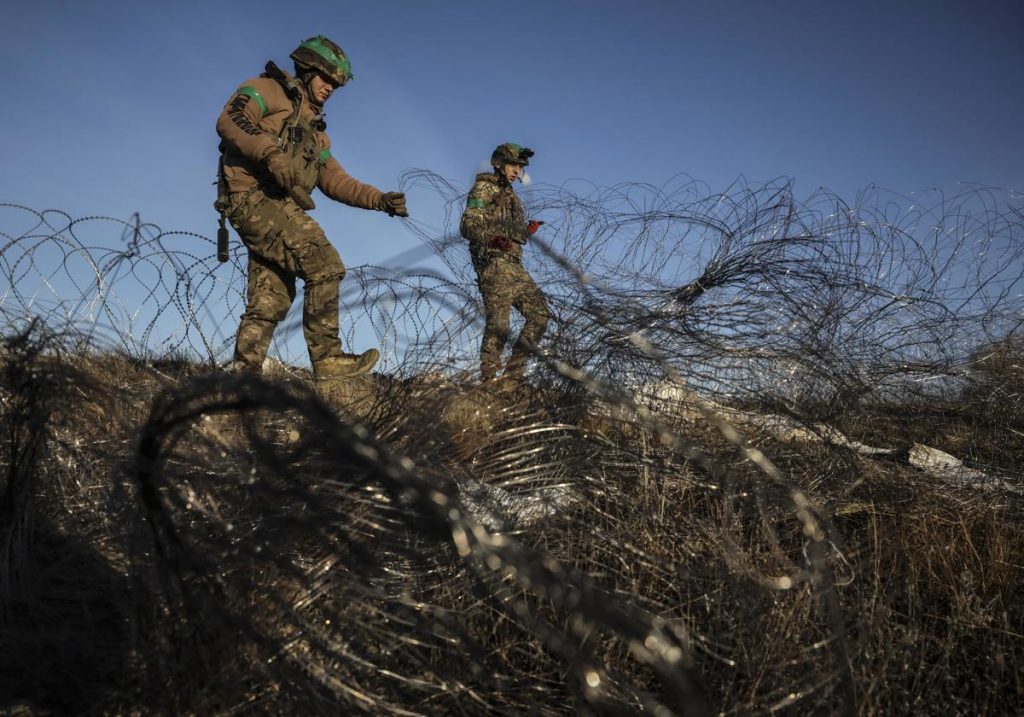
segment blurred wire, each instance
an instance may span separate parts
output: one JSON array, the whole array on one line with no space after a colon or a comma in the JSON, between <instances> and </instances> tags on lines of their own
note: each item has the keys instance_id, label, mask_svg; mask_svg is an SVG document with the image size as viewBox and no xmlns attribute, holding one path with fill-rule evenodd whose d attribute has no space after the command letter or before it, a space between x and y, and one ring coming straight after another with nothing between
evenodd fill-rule
<instances>
[{"instance_id":1,"label":"blurred wire","mask_svg":"<svg viewBox=\"0 0 1024 717\"><path fill-rule=\"evenodd\" d=\"M951 423L970 405L976 433L955 433L971 463L1019 479L1024 406L1016 360L1024 303L1021 197L992 188L966 187L956 195L895 196L872 188L850 206L824 190L799 203L786 180L713 194L695 182L591 188L586 195L536 184L524 191L529 215L547 220L525 260L552 302L555 318L524 390L478 385L474 374L480 331L478 301L465 243L453 230L466 190L426 171L404 176L401 188L433 192L445 210L445 226L403 223L449 274L401 266L426 255L417 248L387 266L350 269L342 290L348 326L369 327L385 351L384 371L325 394L313 389L294 366L257 380L201 367L222 360L244 300L244 251L218 265L210 238L144 223L0 205L3 335L4 516L0 654L31 656L9 666L20 687L0 685L10 701L41 701L59 637L40 625L71 624L76 587L102 619L81 631L92 645L63 654L64 696L34 707L54 710L325 714L584 714L839 713L904 711L928 693L950 701L968 673L989 691L971 703L997 712L1020 704L1007 666L1024 657L1018 638L1024 619L1014 598L1024 579L1012 557L1024 545L1019 494L923 481L904 460L913 436L908 410ZM829 437L831 430L889 446L868 457ZM928 677L940 662L956 677L947 690ZM296 329L292 321L276 351L287 364ZM993 662L977 662L979 624ZM77 555L74 575L57 555Z\"/></svg>"}]
</instances>

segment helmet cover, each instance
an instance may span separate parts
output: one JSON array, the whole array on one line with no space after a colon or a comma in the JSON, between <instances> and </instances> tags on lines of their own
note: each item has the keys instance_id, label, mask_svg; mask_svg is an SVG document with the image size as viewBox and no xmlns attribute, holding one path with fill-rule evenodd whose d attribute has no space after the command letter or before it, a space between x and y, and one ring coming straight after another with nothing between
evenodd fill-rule
<instances>
[{"instance_id":1,"label":"helmet cover","mask_svg":"<svg viewBox=\"0 0 1024 717\"><path fill-rule=\"evenodd\" d=\"M517 164L525 167L529 164L529 160L534 154L533 150L514 143L503 143L496 148L492 154L491 159L491 165L496 168L500 168L503 164Z\"/></svg>"},{"instance_id":2,"label":"helmet cover","mask_svg":"<svg viewBox=\"0 0 1024 717\"><path fill-rule=\"evenodd\" d=\"M295 64L297 74L301 69L314 70L324 75L337 85L341 87L354 77L349 59L342 49L336 44L321 34L303 41L290 55Z\"/></svg>"}]
</instances>

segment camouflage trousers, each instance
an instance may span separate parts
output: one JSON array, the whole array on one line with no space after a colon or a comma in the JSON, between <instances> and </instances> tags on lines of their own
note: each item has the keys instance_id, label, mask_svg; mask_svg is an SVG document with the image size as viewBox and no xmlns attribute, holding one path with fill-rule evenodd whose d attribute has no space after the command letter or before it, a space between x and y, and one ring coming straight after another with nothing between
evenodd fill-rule
<instances>
[{"instance_id":1,"label":"camouflage trousers","mask_svg":"<svg viewBox=\"0 0 1024 717\"><path fill-rule=\"evenodd\" d=\"M502 352L509 339L510 313L513 307L524 317L525 323L514 345L506 370L506 374L522 375L531 350L536 348L546 330L550 315L545 297L519 260L511 257L496 256L477 268L477 282L482 296L485 313L485 324L481 347L481 375L484 380L493 379L500 367Z\"/></svg>"},{"instance_id":2,"label":"camouflage trousers","mask_svg":"<svg viewBox=\"0 0 1024 717\"><path fill-rule=\"evenodd\" d=\"M304 281L303 324L304 335L311 361L315 363L329 357L342 355L339 333L339 285L345 274L345 268L338 253L317 223L290 199L269 197L260 190L230 194L227 218L240 236L248 251L247 303L238 329L234 356L236 365L258 371L264 361L276 326L286 315L296 296L296 277Z\"/></svg>"}]
</instances>

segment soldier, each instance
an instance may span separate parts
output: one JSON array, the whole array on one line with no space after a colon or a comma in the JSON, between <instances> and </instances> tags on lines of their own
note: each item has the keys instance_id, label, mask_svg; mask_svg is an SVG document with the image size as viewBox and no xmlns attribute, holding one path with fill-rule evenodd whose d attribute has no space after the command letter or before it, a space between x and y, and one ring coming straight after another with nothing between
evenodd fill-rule
<instances>
[{"instance_id":1,"label":"soldier","mask_svg":"<svg viewBox=\"0 0 1024 717\"><path fill-rule=\"evenodd\" d=\"M524 317L525 323L514 345L504 375L512 380L521 380L530 351L536 348L546 329L549 319L549 310L544 296L522 264L522 251L528 237L537 231L542 221L525 221L523 206L512 185L521 175L534 151L516 144L506 142L495 149L491 157L492 173L479 173L467 199L467 205L460 222L460 233L469 243L470 252L485 310L485 326L481 346L481 375L484 382L494 379L501 363L501 355L509 337L509 317L511 308L515 307Z\"/></svg>"},{"instance_id":2,"label":"soldier","mask_svg":"<svg viewBox=\"0 0 1024 717\"><path fill-rule=\"evenodd\" d=\"M334 91L353 78L349 60L340 47L321 35L303 41L291 54L296 75L292 76L269 61L263 74L242 84L224 106L216 125L221 141L220 195L215 205L236 229L248 251L247 303L237 333L233 365L239 370L260 371L276 326L285 316L296 296L296 277L304 281L303 330L314 374L319 379L345 378L370 372L380 356L376 348L358 355L343 352L339 336L339 285L346 271L339 254L307 211L315 207L308 193L315 187L332 199L356 207L387 212L391 216L408 217L404 193L383 192L350 176L332 154L322 106Z\"/></svg>"}]
</instances>

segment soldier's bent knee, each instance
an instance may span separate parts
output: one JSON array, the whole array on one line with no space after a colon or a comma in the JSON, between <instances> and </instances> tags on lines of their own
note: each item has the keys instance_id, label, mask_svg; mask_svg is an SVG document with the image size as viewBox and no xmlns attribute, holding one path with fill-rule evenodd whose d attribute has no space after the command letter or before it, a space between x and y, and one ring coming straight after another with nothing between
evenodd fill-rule
<instances>
[{"instance_id":1,"label":"soldier's bent knee","mask_svg":"<svg viewBox=\"0 0 1024 717\"><path fill-rule=\"evenodd\" d=\"M329 243L326 247L319 247L320 253L316 260L309 263L307 281L313 283L340 282L346 276L346 269L337 252Z\"/></svg>"},{"instance_id":2,"label":"soldier's bent knee","mask_svg":"<svg viewBox=\"0 0 1024 717\"><path fill-rule=\"evenodd\" d=\"M510 325L509 317L490 317L485 323L485 332L489 334L505 337L509 333Z\"/></svg>"},{"instance_id":3,"label":"soldier's bent knee","mask_svg":"<svg viewBox=\"0 0 1024 717\"><path fill-rule=\"evenodd\" d=\"M258 297L247 306L243 316L251 320L264 322L275 325L286 317L292 302L283 297L263 295Z\"/></svg>"},{"instance_id":4,"label":"soldier's bent knee","mask_svg":"<svg viewBox=\"0 0 1024 717\"><path fill-rule=\"evenodd\" d=\"M545 330L550 320L550 312L545 308L536 309L525 317L527 325L538 328L542 331Z\"/></svg>"}]
</instances>

